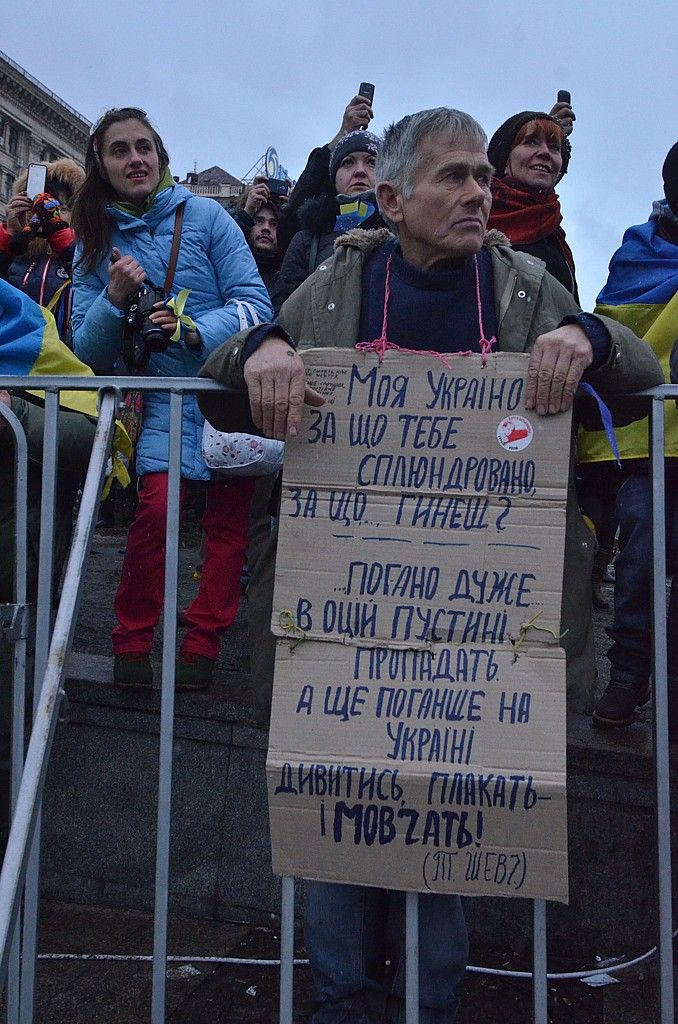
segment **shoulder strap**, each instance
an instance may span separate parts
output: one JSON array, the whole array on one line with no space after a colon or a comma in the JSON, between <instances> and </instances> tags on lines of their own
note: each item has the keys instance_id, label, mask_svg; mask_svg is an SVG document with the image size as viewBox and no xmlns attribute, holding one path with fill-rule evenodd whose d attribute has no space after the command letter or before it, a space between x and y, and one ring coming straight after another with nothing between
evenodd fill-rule
<instances>
[{"instance_id":1,"label":"shoulder strap","mask_svg":"<svg viewBox=\"0 0 678 1024\"><path fill-rule=\"evenodd\" d=\"M66 281L57 289L52 297L45 307L49 312L54 312L62 295L68 286L72 283L70 279Z\"/></svg>"},{"instance_id":2,"label":"shoulder strap","mask_svg":"<svg viewBox=\"0 0 678 1024\"><path fill-rule=\"evenodd\" d=\"M246 330L250 325L247 314L251 319L252 326L256 326L260 324L260 320L254 306L248 301L236 299L236 307L239 319L240 330Z\"/></svg>"},{"instance_id":3,"label":"shoulder strap","mask_svg":"<svg viewBox=\"0 0 678 1024\"><path fill-rule=\"evenodd\" d=\"M163 286L165 294L169 294L171 290L177 263L180 246L185 203L181 203L176 209L172 245L166 278Z\"/></svg>"},{"instance_id":4,"label":"shoulder strap","mask_svg":"<svg viewBox=\"0 0 678 1024\"><path fill-rule=\"evenodd\" d=\"M309 277L315 271L319 246L320 237L318 233L314 233L312 237L309 253L308 269Z\"/></svg>"}]
</instances>

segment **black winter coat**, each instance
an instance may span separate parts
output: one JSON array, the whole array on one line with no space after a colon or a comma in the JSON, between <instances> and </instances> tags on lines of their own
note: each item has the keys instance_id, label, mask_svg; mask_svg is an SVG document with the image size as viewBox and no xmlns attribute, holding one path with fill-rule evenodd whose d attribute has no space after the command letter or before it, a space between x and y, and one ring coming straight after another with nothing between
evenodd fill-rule
<instances>
[{"instance_id":1,"label":"black winter coat","mask_svg":"<svg viewBox=\"0 0 678 1024\"><path fill-rule=\"evenodd\" d=\"M546 265L547 271L553 275L574 297L579 302L578 288L575 275L557 244L554 235L550 235L545 238L531 243L517 243L513 245L515 249L542 260Z\"/></svg>"},{"instance_id":2,"label":"black winter coat","mask_svg":"<svg viewBox=\"0 0 678 1024\"><path fill-rule=\"evenodd\" d=\"M299 210L299 218L302 228L292 239L286 253L271 296L274 309L276 314L289 296L326 260L333 255L335 239L343 232L336 231L334 226L340 209L336 195L325 195L314 199L307 200ZM377 210L371 217L364 221L361 227L368 230L385 226L380 214Z\"/></svg>"}]
</instances>

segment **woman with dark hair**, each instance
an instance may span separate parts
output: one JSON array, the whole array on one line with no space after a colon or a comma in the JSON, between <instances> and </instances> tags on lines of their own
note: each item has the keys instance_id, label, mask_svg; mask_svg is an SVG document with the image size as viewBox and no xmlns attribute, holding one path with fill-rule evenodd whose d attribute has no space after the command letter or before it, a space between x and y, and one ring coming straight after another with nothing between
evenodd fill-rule
<instances>
[{"instance_id":1,"label":"woman with dark hair","mask_svg":"<svg viewBox=\"0 0 678 1024\"><path fill-rule=\"evenodd\" d=\"M574 261L561 225L562 215L555 187L567 171L571 149L561 118L543 112L523 111L504 122L491 138L488 148L488 156L494 168L492 187L493 201L488 226L502 231L509 239L514 248L541 259L550 273L578 300Z\"/></svg>"},{"instance_id":2,"label":"woman with dark hair","mask_svg":"<svg viewBox=\"0 0 678 1024\"><path fill-rule=\"evenodd\" d=\"M93 127L86 157L86 179L74 203L73 225L79 240L74 271L73 339L76 353L98 373L110 373L121 357L153 376L195 377L208 355L238 329L251 308L262 322L271 319L270 302L239 228L217 202L196 196L173 180L167 151L144 111L130 107L110 110ZM119 685L151 686L152 672L149 656L163 601L169 431L169 393L146 393L135 464L140 481L138 508L130 531L115 606L118 624L113 634L114 678ZM198 595L186 612L188 627L177 662L177 686L200 689L210 683L223 632L235 617L239 598L239 581L246 545L252 479L212 480L201 455L203 419L194 396L186 395L183 402L181 474L183 499L187 481L209 481L203 526L206 539L204 568ZM156 302L148 318L159 337L150 352L141 347L138 329L130 339L126 326L130 303L144 281L175 295L187 289L185 308L168 296Z\"/></svg>"}]
</instances>

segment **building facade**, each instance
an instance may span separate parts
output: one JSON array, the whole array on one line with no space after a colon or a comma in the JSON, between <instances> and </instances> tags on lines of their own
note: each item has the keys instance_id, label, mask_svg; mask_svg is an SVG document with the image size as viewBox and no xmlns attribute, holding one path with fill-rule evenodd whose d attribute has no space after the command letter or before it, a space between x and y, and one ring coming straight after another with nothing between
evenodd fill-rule
<instances>
[{"instance_id":1,"label":"building facade","mask_svg":"<svg viewBox=\"0 0 678 1024\"><path fill-rule=\"evenodd\" d=\"M63 157L69 157L83 167L91 124L83 115L57 96L0 50L0 219L4 220L6 208L16 178L32 162L45 163Z\"/></svg>"}]
</instances>

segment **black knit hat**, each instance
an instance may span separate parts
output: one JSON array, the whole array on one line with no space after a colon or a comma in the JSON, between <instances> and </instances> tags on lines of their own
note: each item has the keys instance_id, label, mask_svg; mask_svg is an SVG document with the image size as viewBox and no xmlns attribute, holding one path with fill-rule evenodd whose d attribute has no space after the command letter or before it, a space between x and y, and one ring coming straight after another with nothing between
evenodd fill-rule
<instances>
[{"instance_id":1,"label":"black knit hat","mask_svg":"<svg viewBox=\"0 0 678 1024\"><path fill-rule=\"evenodd\" d=\"M331 155L329 170L330 178L333 183L338 169L344 158L353 152L366 152L371 154L376 158L380 152L382 144L380 139L372 133L366 130L356 130L346 134L337 145Z\"/></svg>"},{"instance_id":2,"label":"black knit hat","mask_svg":"<svg viewBox=\"0 0 678 1024\"><path fill-rule=\"evenodd\" d=\"M495 173L498 178L504 177L509 156L515 142L516 137L523 126L533 120L545 120L553 122L562 128L558 119L545 112L524 111L509 118L499 127L490 140L488 148L488 157L495 169ZM562 165L558 180L561 180L567 171L571 153L571 147L568 139L563 132L561 147Z\"/></svg>"},{"instance_id":3,"label":"black knit hat","mask_svg":"<svg viewBox=\"0 0 678 1024\"><path fill-rule=\"evenodd\" d=\"M678 142L672 146L665 159L662 169L662 174L664 186L664 193L668 203L673 213L678 215Z\"/></svg>"}]
</instances>

